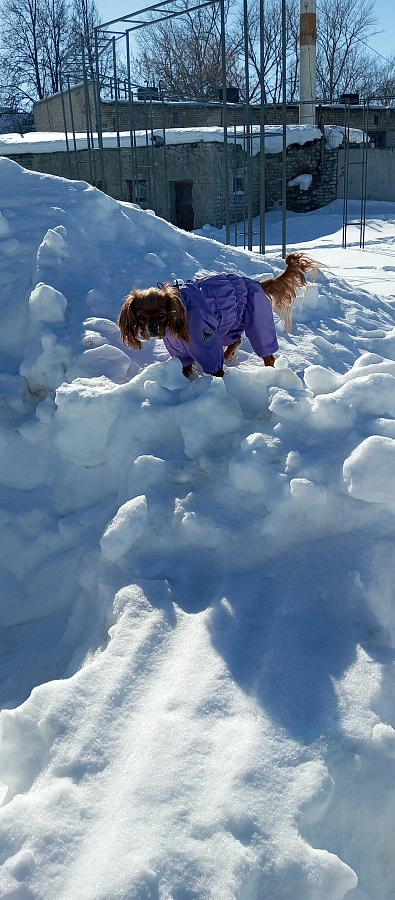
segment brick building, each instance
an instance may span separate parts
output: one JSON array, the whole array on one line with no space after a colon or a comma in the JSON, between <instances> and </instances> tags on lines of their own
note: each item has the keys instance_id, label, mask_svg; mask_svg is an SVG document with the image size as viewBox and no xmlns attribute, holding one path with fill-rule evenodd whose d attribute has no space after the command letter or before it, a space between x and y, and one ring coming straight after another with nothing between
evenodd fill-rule
<instances>
[{"instance_id":1,"label":"brick building","mask_svg":"<svg viewBox=\"0 0 395 900\"><path fill-rule=\"evenodd\" d=\"M88 120L90 130L97 131L97 119L100 118L102 132L152 129L180 127L200 127L223 126L223 104L216 101L156 100L148 93L146 99L139 99L139 93L133 94L132 105L125 99L100 101L100 115L97 115L93 83L76 86L65 92L52 95L34 105L34 122L37 131L63 132L65 120L68 131L86 132ZM344 104L330 105L316 105L316 123L320 128L323 124L344 126L346 122L353 128L360 129L366 127L371 140L376 147L390 148L395 146L395 107L375 104L364 110L364 105L358 103L347 108ZM245 117L245 108L243 104L227 103L228 125L243 125ZM266 109L266 120L268 124L282 124L282 105L268 105ZM299 124L299 104L288 104L287 109L287 124ZM260 124L260 105L251 105L250 112L252 124Z\"/></svg>"}]
</instances>

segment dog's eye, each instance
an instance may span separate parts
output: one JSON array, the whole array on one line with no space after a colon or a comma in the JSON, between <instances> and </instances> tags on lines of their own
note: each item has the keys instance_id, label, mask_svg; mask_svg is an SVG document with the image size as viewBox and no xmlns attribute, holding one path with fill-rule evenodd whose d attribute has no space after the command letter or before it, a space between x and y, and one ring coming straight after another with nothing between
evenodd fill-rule
<instances>
[{"instance_id":1,"label":"dog's eye","mask_svg":"<svg viewBox=\"0 0 395 900\"><path fill-rule=\"evenodd\" d=\"M144 315L140 314L137 317L139 324L144 325L145 325L146 321L146 317Z\"/></svg>"},{"instance_id":2,"label":"dog's eye","mask_svg":"<svg viewBox=\"0 0 395 900\"><path fill-rule=\"evenodd\" d=\"M167 316L167 314L165 313L160 313L157 318L158 318L158 320L162 321L166 320Z\"/></svg>"}]
</instances>

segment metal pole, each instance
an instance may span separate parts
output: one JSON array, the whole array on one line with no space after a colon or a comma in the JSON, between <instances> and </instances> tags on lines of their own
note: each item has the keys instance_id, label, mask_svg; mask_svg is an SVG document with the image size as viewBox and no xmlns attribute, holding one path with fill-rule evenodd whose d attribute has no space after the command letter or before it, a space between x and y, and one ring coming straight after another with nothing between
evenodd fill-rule
<instances>
[{"instance_id":1,"label":"metal pole","mask_svg":"<svg viewBox=\"0 0 395 900\"><path fill-rule=\"evenodd\" d=\"M94 30L95 54L96 76L96 122L99 151L101 170L102 190L106 191L105 171L103 145L103 143L101 109L100 83L99 59L98 40L98 26Z\"/></svg>"},{"instance_id":2,"label":"metal pole","mask_svg":"<svg viewBox=\"0 0 395 900\"><path fill-rule=\"evenodd\" d=\"M123 200L123 185L122 168L121 149L120 130L119 109L118 86L117 71L116 52L115 39L114 37L112 42L113 62L114 85L115 95L114 101L115 111L115 116L117 140L117 145L118 167L119 173L120 199Z\"/></svg>"},{"instance_id":3,"label":"metal pole","mask_svg":"<svg viewBox=\"0 0 395 900\"><path fill-rule=\"evenodd\" d=\"M363 128L363 135L364 133L363 144L362 173L361 196L361 218L360 241L360 247L364 250L365 240L366 218L367 183L368 146L369 140L368 133L369 111L369 98L364 103Z\"/></svg>"},{"instance_id":4,"label":"metal pole","mask_svg":"<svg viewBox=\"0 0 395 900\"><path fill-rule=\"evenodd\" d=\"M224 156L225 210L226 244L230 244L230 213L229 190L229 174L227 132L227 99L226 66L225 26L225 0L220 0L221 39L221 55L222 77L223 101L223 136Z\"/></svg>"},{"instance_id":5,"label":"metal pole","mask_svg":"<svg viewBox=\"0 0 395 900\"><path fill-rule=\"evenodd\" d=\"M72 173L71 157L69 141L68 136L68 132L66 112L64 98L64 94L62 80L62 76L60 72L59 84L61 96L61 100L63 119L64 124L67 155L70 179L72 179L73 171Z\"/></svg>"},{"instance_id":6,"label":"metal pole","mask_svg":"<svg viewBox=\"0 0 395 900\"><path fill-rule=\"evenodd\" d=\"M87 80L85 57L85 46L84 35L81 33L81 51L83 75L85 106L86 115L85 116L86 123L87 145L90 181L92 184L94 180L93 175L91 147L91 136L90 132L91 124L89 94ZM92 140L92 147L93 145L93 138Z\"/></svg>"},{"instance_id":7,"label":"metal pole","mask_svg":"<svg viewBox=\"0 0 395 900\"><path fill-rule=\"evenodd\" d=\"M264 61L265 44L264 43L264 0L260 0L260 91L261 95L260 102L260 253L265 254L265 222L266 200L266 161L265 138L266 110L265 80Z\"/></svg>"},{"instance_id":8,"label":"metal pole","mask_svg":"<svg viewBox=\"0 0 395 900\"><path fill-rule=\"evenodd\" d=\"M129 109L129 129L130 135L131 157L132 191L133 202L138 202L138 164L136 142L136 133L134 113L133 93L131 87L131 82L130 73L131 69L130 46L130 35L128 30L126 36L127 68L128 75L127 76L128 97Z\"/></svg>"},{"instance_id":9,"label":"metal pole","mask_svg":"<svg viewBox=\"0 0 395 900\"><path fill-rule=\"evenodd\" d=\"M286 80L286 76L287 72L286 67L286 0L282 0L282 113L283 135L282 160L282 256L285 260L286 252L286 198L287 200L286 189L287 185L286 178L286 160L287 138L287 117L286 94L287 85Z\"/></svg>"},{"instance_id":10,"label":"metal pole","mask_svg":"<svg viewBox=\"0 0 395 900\"><path fill-rule=\"evenodd\" d=\"M245 115L247 144L246 148L247 158L247 208L248 230L248 249L252 251L252 140L251 117L249 94L250 90L249 83L248 22L248 13L247 0L244 0L243 6L244 16L244 43L245 65L245 89L246 93L245 102Z\"/></svg>"},{"instance_id":11,"label":"metal pole","mask_svg":"<svg viewBox=\"0 0 395 900\"><path fill-rule=\"evenodd\" d=\"M155 154L154 137L153 132L154 128L153 121L153 106L152 95L150 95L149 105L150 117L151 144L151 161L152 159L151 167L152 179L153 201L153 207L155 212L157 213L157 206L156 183L156 171Z\"/></svg>"},{"instance_id":12,"label":"metal pole","mask_svg":"<svg viewBox=\"0 0 395 900\"><path fill-rule=\"evenodd\" d=\"M348 101L345 107L345 115L344 138L345 143L344 156L344 184L343 207L343 227L342 248L346 250L347 244L348 209L349 189L349 141L350 119L350 103Z\"/></svg>"},{"instance_id":13,"label":"metal pole","mask_svg":"<svg viewBox=\"0 0 395 900\"><path fill-rule=\"evenodd\" d=\"M164 167L165 190L166 194L166 210L167 220L170 221L170 208L169 185L168 179L167 160L166 132L166 115L164 95L160 86L160 91L162 110L162 131L163 137Z\"/></svg>"},{"instance_id":14,"label":"metal pole","mask_svg":"<svg viewBox=\"0 0 395 900\"><path fill-rule=\"evenodd\" d=\"M74 155L75 153L76 171L77 179L79 179L79 170L77 149L76 138L73 113L71 93L70 86L70 80L68 75L67 78L68 96L69 100L70 114L72 130L73 137Z\"/></svg>"}]
</instances>

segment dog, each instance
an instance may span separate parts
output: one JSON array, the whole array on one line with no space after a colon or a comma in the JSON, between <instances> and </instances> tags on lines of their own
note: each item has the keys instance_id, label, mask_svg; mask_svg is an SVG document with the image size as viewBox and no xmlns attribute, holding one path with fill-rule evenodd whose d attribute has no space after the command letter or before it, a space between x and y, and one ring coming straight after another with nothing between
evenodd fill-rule
<instances>
[{"instance_id":1,"label":"dog","mask_svg":"<svg viewBox=\"0 0 395 900\"><path fill-rule=\"evenodd\" d=\"M197 362L206 374L222 377L225 371L224 364L235 359L243 332L247 336L255 353L262 358L266 366L274 366L278 344L273 314L273 307L279 315L288 333L292 324L292 305L299 289L307 284L306 274L316 271L317 263L301 251L287 254L285 270L279 275L261 282L231 273L214 275L178 286L167 283L146 289L134 288L125 299L117 321L124 344L136 350L142 349L142 341L154 338L163 340L171 356L178 357L182 363L184 376L191 377Z\"/></svg>"}]
</instances>

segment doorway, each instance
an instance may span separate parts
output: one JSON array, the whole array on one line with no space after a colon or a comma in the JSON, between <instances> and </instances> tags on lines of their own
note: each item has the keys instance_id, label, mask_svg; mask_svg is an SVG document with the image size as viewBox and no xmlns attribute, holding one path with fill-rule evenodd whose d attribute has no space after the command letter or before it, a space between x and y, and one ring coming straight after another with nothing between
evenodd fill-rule
<instances>
[{"instance_id":1,"label":"doorway","mask_svg":"<svg viewBox=\"0 0 395 900\"><path fill-rule=\"evenodd\" d=\"M192 231L194 227L193 194L193 181L181 181L179 182L175 182L175 203L176 225L186 231Z\"/></svg>"}]
</instances>

